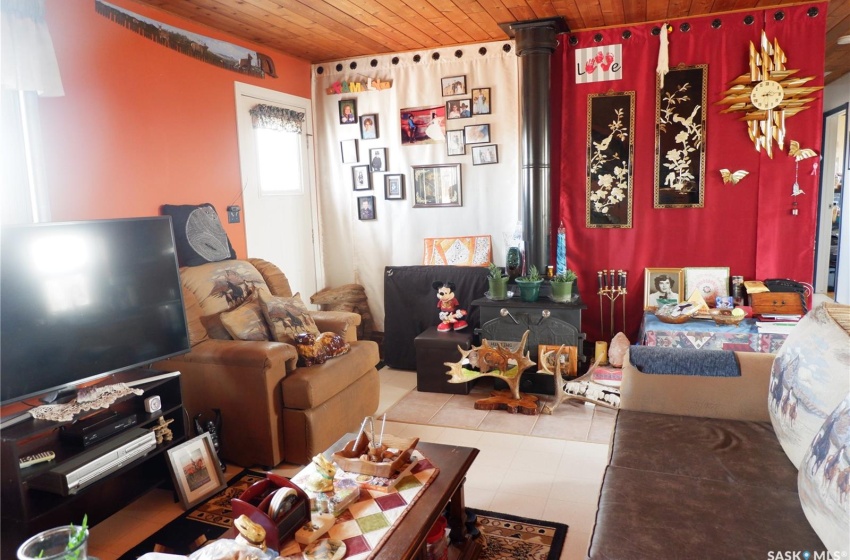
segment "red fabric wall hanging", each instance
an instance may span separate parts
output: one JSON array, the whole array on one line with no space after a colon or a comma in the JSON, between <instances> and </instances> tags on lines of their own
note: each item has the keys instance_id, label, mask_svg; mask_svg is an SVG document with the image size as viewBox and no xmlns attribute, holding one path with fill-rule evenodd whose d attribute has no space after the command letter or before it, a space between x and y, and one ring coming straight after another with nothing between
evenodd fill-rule
<instances>
[{"instance_id":1,"label":"red fabric wall hanging","mask_svg":"<svg viewBox=\"0 0 850 560\"><path fill-rule=\"evenodd\" d=\"M804 195L791 197L795 163L787 152L792 139L821 153L822 91L816 92L807 110L787 119L784 150L775 149L773 159L755 149L739 113L719 114L724 107L717 105L730 81L749 70L749 41L758 46L763 28L771 42L776 37L787 56L786 68L800 70L797 76L816 76L807 86L823 86L826 3L811 4L668 21L674 30L669 35L669 67L707 63L705 208L654 209L655 75L660 40L650 32L661 23L565 34L552 59L553 241L561 219L566 228L568 266L578 273L581 297L588 306L582 325L590 340L611 340L608 298L603 300L604 334L601 329L596 270L615 268L628 271L627 324L623 329L622 297L616 304L614 332L624 330L632 341L636 341L644 304L644 269L648 267L730 267L730 275L741 275L748 279L783 277L812 282L818 194L817 174L811 174L816 158L800 161L799 178ZM633 227L629 229L587 229L585 225L587 94L636 90L633 171ZM613 45L622 44L622 80L576 84L576 50ZM750 174L737 184L723 184L719 169L747 170ZM790 210L796 197L800 214L792 216ZM818 8L817 17L806 15L809 8ZM774 17L779 10L785 14L781 20ZM570 36L578 39L575 45L568 44ZM753 16L752 24L744 23L747 16ZM686 23L691 27L686 33L681 26Z\"/></svg>"}]
</instances>

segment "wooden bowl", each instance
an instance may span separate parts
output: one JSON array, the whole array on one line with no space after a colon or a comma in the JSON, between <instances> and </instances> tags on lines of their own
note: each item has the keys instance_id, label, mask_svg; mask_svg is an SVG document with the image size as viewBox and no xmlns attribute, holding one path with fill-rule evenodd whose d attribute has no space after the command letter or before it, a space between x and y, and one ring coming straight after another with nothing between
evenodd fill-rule
<instances>
[{"instance_id":1,"label":"wooden bowl","mask_svg":"<svg viewBox=\"0 0 850 560\"><path fill-rule=\"evenodd\" d=\"M385 434L382 441L383 445L388 448L401 450L401 454L391 462L377 462L360 460L361 456L366 453L370 442L368 435L364 433L365 437L361 437L359 442L353 440L347 443L343 450L333 453L333 458L343 471L370 475L384 478L388 478L410 461L410 457L420 438L403 438Z\"/></svg>"},{"instance_id":2,"label":"wooden bowl","mask_svg":"<svg viewBox=\"0 0 850 560\"><path fill-rule=\"evenodd\" d=\"M655 315L662 323L675 324L682 324L690 320L692 316L682 314L678 316L674 317L664 314L658 314L657 311Z\"/></svg>"}]
</instances>

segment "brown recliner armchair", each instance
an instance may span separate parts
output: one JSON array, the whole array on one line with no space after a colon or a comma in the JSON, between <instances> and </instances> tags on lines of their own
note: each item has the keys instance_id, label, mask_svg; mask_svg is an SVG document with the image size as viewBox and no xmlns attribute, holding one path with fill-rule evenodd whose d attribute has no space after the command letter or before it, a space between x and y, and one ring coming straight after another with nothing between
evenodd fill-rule
<instances>
[{"instance_id":1,"label":"brown recliner armchair","mask_svg":"<svg viewBox=\"0 0 850 560\"><path fill-rule=\"evenodd\" d=\"M371 341L357 341L356 329L361 317L354 313L334 311L309 311L320 331L332 331L342 335L352 347L348 353L311 367L297 367L298 356L295 347L286 343L270 341L233 340L221 324L220 313L237 307L243 293L266 287L274 296L292 297L289 281L277 266L260 259L222 261L194 267L181 268L181 279L192 347L189 353L153 364L157 370L180 371L184 406L191 417L199 413L210 415L213 408L220 409L222 417L221 458L242 466L258 465L272 467L284 461L295 464L305 464L348 431L357 429L364 417L374 413L379 403L378 345Z\"/></svg>"}]
</instances>

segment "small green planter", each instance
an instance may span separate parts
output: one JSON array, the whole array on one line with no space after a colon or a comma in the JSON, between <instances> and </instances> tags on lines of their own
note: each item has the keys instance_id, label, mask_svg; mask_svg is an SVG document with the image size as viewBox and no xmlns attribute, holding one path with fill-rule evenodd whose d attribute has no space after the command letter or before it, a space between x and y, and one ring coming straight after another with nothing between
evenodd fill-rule
<instances>
[{"instance_id":1,"label":"small green planter","mask_svg":"<svg viewBox=\"0 0 850 560\"><path fill-rule=\"evenodd\" d=\"M488 278L489 290L489 298L492 300L503 300L507 299L507 288L509 277L507 276L503 276L499 278Z\"/></svg>"},{"instance_id":2,"label":"small green planter","mask_svg":"<svg viewBox=\"0 0 850 560\"><path fill-rule=\"evenodd\" d=\"M544 280L524 280L517 277L516 282L520 292L520 300L527 302L536 302L539 298L540 287L543 281Z\"/></svg>"},{"instance_id":3,"label":"small green planter","mask_svg":"<svg viewBox=\"0 0 850 560\"><path fill-rule=\"evenodd\" d=\"M573 281L566 282L550 281L551 291L551 299L556 302L565 302L570 301L572 295Z\"/></svg>"}]
</instances>

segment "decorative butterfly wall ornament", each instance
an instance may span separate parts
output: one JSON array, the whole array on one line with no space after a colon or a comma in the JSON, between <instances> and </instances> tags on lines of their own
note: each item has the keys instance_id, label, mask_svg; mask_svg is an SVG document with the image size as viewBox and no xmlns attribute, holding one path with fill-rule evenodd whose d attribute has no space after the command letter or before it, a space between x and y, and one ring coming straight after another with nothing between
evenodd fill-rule
<instances>
[{"instance_id":1,"label":"decorative butterfly wall ornament","mask_svg":"<svg viewBox=\"0 0 850 560\"><path fill-rule=\"evenodd\" d=\"M744 178L750 173L745 170L739 170L732 172L728 169L720 169L720 171L724 184L736 184Z\"/></svg>"},{"instance_id":2,"label":"decorative butterfly wall ornament","mask_svg":"<svg viewBox=\"0 0 850 560\"><path fill-rule=\"evenodd\" d=\"M793 140L790 142L789 153L789 157L794 157L796 162L813 157L817 156L817 152L812 149L808 148L801 148L799 142Z\"/></svg>"}]
</instances>

